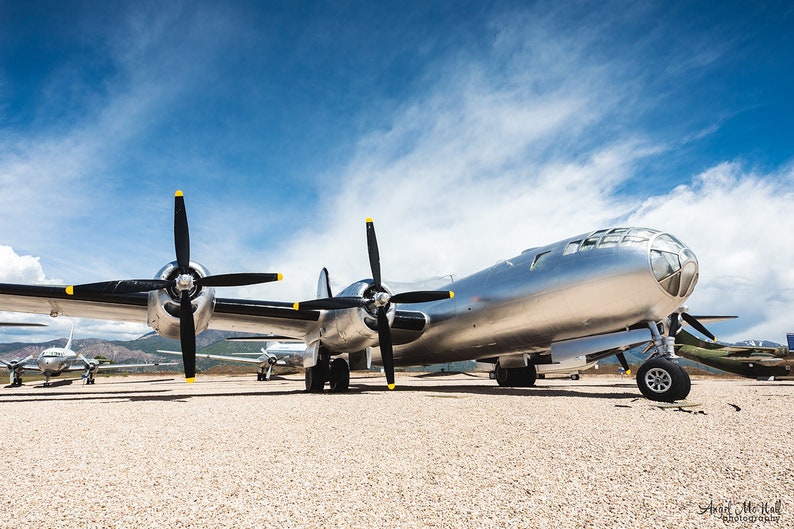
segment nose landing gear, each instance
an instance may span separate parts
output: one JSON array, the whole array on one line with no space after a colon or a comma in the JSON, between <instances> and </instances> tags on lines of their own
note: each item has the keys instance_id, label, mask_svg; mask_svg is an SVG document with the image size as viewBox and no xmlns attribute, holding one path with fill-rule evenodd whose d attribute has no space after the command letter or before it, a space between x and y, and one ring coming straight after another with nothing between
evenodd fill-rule
<instances>
[{"instance_id":1,"label":"nose landing gear","mask_svg":"<svg viewBox=\"0 0 794 529\"><path fill-rule=\"evenodd\" d=\"M650 400L661 402L672 402L686 399L691 389L691 380L688 373L677 363L678 356L674 352L675 334L678 328L677 314L675 322L668 331L668 336L662 337L659 330L654 322L647 322L653 338L651 346L655 350L648 361L642 364L638 370L636 379L638 387L643 395Z\"/></svg>"},{"instance_id":2,"label":"nose landing gear","mask_svg":"<svg viewBox=\"0 0 794 529\"><path fill-rule=\"evenodd\" d=\"M637 384L642 394L650 400L662 402L672 402L685 399L689 394L691 387L691 380L687 372L678 364L666 358L652 358L640 366L637 373Z\"/></svg>"}]
</instances>

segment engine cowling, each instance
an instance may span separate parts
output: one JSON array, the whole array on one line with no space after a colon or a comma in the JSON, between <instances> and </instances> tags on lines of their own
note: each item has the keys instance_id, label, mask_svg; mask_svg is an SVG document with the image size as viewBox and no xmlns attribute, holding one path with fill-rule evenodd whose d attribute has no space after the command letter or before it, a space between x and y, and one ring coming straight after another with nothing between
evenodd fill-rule
<instances>
[{"instance_id":1,"label":"engine cowling","mask_svg":"<svg viewBox=\"0 0 794 529\"><path fill-rule=\"evenodd\" d=\"M325 347L331 351L340 353L345 352L360 351L366 348L378 345L377 316L377 309L373 303L369 303L361 307L348 309L332 310L325 312L321 320L320 335L320 340ZM362 280L351 285L339 293L338 297L362 297L366 299L372 299L373 280ZM390 304L387 313L389 325L393 322L396 309L394 304ZM391 290L383 283L381 286L391 295Z\"/></svg>"},{"instance_id":2,"label":"engine cowling","mask_svg":"<svg viewBox=\"0 0 794 529\"><path fill-rule=\"evenodd\" d=\"M174 339L180 339L180 304L181 292L174 288L168 288L159 290L150 291L148 297L148 325L159 334L164 337ZM214 289L206 287L195 286L190 292L196 334L203 332L208 327L215 305ZM176 278L179 273L177 261L173 261L165 266L155 275L155 279L171 280ZM191 261L189 265L189 269L194 278L209 276L208 270L201 265Z\"/></svg>"}]
</instances>

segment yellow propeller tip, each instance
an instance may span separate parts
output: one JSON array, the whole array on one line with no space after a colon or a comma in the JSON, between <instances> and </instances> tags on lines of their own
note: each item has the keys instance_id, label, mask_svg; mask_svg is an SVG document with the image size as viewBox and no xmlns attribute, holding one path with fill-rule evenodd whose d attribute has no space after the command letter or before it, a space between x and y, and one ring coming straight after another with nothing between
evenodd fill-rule
<instances>
[{"instance_id":1,"label":"yellow propeller tip","mask_svg":"<svg viewBox=\"0 0 794 529\"><path fill-rule=\"evenodd\" d=\"M65 288L67 295L74 295L74 287L71 285Z\"/></svg>"},{"instance_id":2,"label":"yellow propeller tip","mask_svg":"<svg viewBox=\"0 0 794 529\"><path fill-rule=\"evenodd\" d=\"M189 384L194 383L195 379L195 378L190 377L192 378L186 378L186 382Z\"/></svg>"},{"instance_id":3,"label":"yellow propeller tip","mask_svg":"<svg viewBox=\"0 0 794 529\"><path fill-rule=\"evenodd\" d=\"M451 299L455 297L455 295L453 291L449 291L449 298Z\"/></svg>"},{"instance_id":4,"label":"yellow propeller tip","mask_svg":"<svg viewBox=\"0 0 794 529\"><path fill-rule=\"evenodd\" d=\"M369 217L365 219L367 223L372 223L373 221L374 220L370 217Z\"/></svg>"},{"instance_id":5,"label":"yellow propeller tip","mask_svg":"<svg viewBox=\"0 0 794 529\"><path fill-rule=\"evenodd\" d=\"M631 374L631 370L627 370L625 371L626 375L630 376Z\"/></svg>"},{"instance_id":6,"label":"yellow propeller tip","mask_svg":"<svg viewBox=\"0 0 794 529\"><path fill-rule=\"evenodd\" d=\"M297 311L298 309L299 311L299 306L300 304L301 303L297 302L293 304L293 309Z\"/></svg>"},{"instance_id":7,"label":"yellow propeller tip","mask_svg":"<svg viewBox=\"0 0 794 529\"><path fill-rule=\"evenodd\" d=\"M279 273L277 275L277 281L279 281L283 280L283 274Z\"/></svg>"},{"instance_id":8,"label":"yellow propeller tip","mask_svg":"<svg viewBox=\"0 0 794 529\"><path fill-rule=\"evenodd\" d=\"M388 389L391 390L395 389L395 384L388 384Z\"/></svg>"},{"instance_id":9,"label":"yellow propeller tip","mask_svg":"<svg viewBox=\"0 0 794 529\"><path fill-rule=\"evenodd\" d=\"M175 193L175 197L183 197L184 195L182 190L177 190Z\"/></svg>"}]
</instances>

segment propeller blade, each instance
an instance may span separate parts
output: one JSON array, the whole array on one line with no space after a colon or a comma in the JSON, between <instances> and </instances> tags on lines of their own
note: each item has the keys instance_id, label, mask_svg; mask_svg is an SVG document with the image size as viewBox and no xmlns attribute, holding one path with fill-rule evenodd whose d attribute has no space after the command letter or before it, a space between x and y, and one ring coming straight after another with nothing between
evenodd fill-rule
<instances>
[{"instance_id":1,"label":"propeller blade","mask_svg":"<svg viewBox=\"0 0 794 529\"><path fill-rule=\"evenodd\" d=\"M678 313L673 313L670 317L671 320L668 333L670 337L675 337L680 327L680 321Z\"/></svg>"},{"instance_id":2,"label":"propeller blade","mask_svg":"<svg viewBox=\"0 0 794 529\"><path fill-rule=\"evenodd\" d=\"M270 364L267 371L265 376L265 380L268 381L270 380L273 364Z\"/></svg>"},{"instance_id":3,"label":"propeller blade","mask_svg":"<svg viewBox=\"0 0 794 529\"><path fill-rule=\"evenodd\" d=\"M366 303L366 299L359 297L334 297L332 298L328 298L312 300L302 302L298 302L293 305L294 310L328 310L352 308L360 307Z\"/></svg>"},{"instance_id":4,"label":"propeller blade","mask_svg":"<svg viewBox=\"0 0 794 529\"><path fill-rule=\"evenodd\" d=\"M175 250L178 265L181 273L185 273L189 270L190 254L190 250L189 231L183 192L179 189L175 194L174 232Z\"/></svg>"},{"instance_id":5,"label":"propeller blade","mask_svg":"<svg viewBox=\"0 0 794 529\"><path fill-rule=\"evenodd\" d=\"M391 297L390 302L395 303L419 303L435 301L453 298L455 294L451 291L414 291L412 292L408 292L396 294Z\"/></svg>"},{"instance_id":6,"label":"propeller blade","mask_svg":"<svg viewBox=\"0 0 794 529\"><path fill-rule=\"evenodd\" d=\"M366 218L366 232L367 236L368 252L373 281L376 288L380 289L381 285L381 273L379 252L376 235L372 218Z\"/></svg>"},{"instance_id":7,"label":"propeller blade","mask_svg":"<svg viewBox=\"0 0 794 529\"><path fill-rule=\"evenodd\" d=\"M618 352L616 356L624 370L627 375L630 375L631 373L630 367L627 361L623 352Z\"/></svg>"},{"instance_id":8,"label":"propeller blade","mask_svg":"<svg viewBox=\"0 0 794 529\"><path fill-rule=\"evenodd\" d=\"M682 313L681 316L687 323L704 335L708 337L713 341L716 341L716 337L704 326L696 319L687 313Z\"/></svg>"},{"instance_id":9,"label":"propeller blade","mask_svg":"<svg viewBox=\"0 0 794 529\"><path fill-rule=\"evenodd\" d=\"M234 273L232 274L222 274L205 277L200 277L195 280L196 285L209 287L231 287L258 284L279 281L284 277L278 273Z\"/></svg>"},{"instance_id":10,"label":"propeller blade","mask_svg":"<svg viewBox=\"0 0 794 529\"><path fill-rule=\"evenodd\" d=\"M387 381L388 389L393 390L395 386L394 361L393 354L393 347L387 313L384 307L380 307L377 314L378 318L378 328L379 342L382 360Z\"/></svg>"},{"instance_id":11,"label":"propeller blade","mask_svg":"<svg viewBox=\"0 0 794 529\"><path fill-rule=\"evenodd\" d=\"M130 280L116 280L69 286L65 289L68 295L75 295L75 293L126 294L131 293L144 292L172 287L176 283L173 281L153 279L132 279Z\"/></svg>"},{"instance_id":12,"label":"propeller blade","mask_svg":"<svg viewBox=\"0 0 794 529\"><path fill-rule=\"evenodd\" d=\"M196 345L195 326L190 295L188 291L182 291L180 309L180 338L185 376L188 383L194 382L196 369Z\"/></svg>"}]
</instances>

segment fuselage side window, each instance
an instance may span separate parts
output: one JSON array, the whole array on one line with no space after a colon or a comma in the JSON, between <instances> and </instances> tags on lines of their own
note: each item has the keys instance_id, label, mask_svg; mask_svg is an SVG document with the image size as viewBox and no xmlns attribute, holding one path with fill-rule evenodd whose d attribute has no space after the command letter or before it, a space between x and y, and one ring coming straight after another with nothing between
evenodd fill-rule
<instances>
[{"instance_id":1,"label":"fuselage side window","mask_svg":"<svg viewBox=\"0 0 794 529\"><path fill-rule=\"evenodd\" d=\"M542 268L542 264L545 259L544 258L548 257L551 251L546 251L535 256L529 270L534 270L540 268Z\"/></svg>"},{"instance_id":2,"label":"fuselage side window","mask_svg":"<svg viewBox=\"0 0 794 529\"><path fill-rule=\"evenodd\" d=\"M594 249L599 239L598 237L591 237L587 239L581 244L580 251L586 251Z\"/></svg>"},{"instance_id":3,"label":"fuselage side window","mask_svg":"<svg viewBox=\"0 0 794 529\"><path fill-rule=\"evenodd\" d=\"M606 248L613 247L617 246L621 238L621 235L613 234L605 235L601 240L598 246L600 248Z\"/></svg>"},{"instance_id":4,"label":"fuselage side window","mask_svg":"<svg viewBox=\"0 0 794 529\"><path fill-rule=\"evenodd\" d=\"M621 246L639 246L643 245L647 243L649 239L646 237L631 235L626 235L621 242Z\"/></svg>"},{"instance_id":5,"label":"fuselage side window","mask_svg":"<svg viewBox=\"0 0 794 529\"><path fill-rule=\"evenodd\" d=\"M563 252L563 255L567 255L578 252L577 251L581 242L580 240L576 240L568 243L565 248Z\"/></svg>"}]
</instances>

